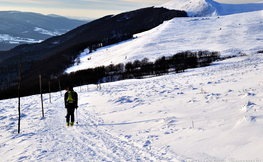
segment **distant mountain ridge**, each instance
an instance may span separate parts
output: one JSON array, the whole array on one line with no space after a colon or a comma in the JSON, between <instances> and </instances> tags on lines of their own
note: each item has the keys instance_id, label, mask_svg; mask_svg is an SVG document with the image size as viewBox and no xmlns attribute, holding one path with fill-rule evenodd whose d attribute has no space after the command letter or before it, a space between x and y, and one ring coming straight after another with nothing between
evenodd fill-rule
<instances>
[{"instance_id":1,"label":"distant mountain ridge","mask_svg":"<svg viewBox=\"0 0 263 162\"><path fill-rule=\"evenodd\" d=\"M38 43L48 38L59 35L63 34L83 24L87 23L87 21L83 21L70 19L60 16L56 15L44 15L36 13L29 12L11 11L0 11L0 50L8 50L20 44L34 43Z\"/></svg>"},{"instance_id":2,"label":"distant mountain ridge","mask_svg":"<svg viewBox=\"0 0 263 162\"><path fill-rule=\"evenodd\" d=\"M169 9L182 10L186 11L188 14L188 16L195 17L220 16L229 15L234 14L257 11L263 10L263 2L256 3L242 4L225 4L216 2L212 0L173 0L169 2L162 5L161 6Z\"/></svg>"}]
</instances>

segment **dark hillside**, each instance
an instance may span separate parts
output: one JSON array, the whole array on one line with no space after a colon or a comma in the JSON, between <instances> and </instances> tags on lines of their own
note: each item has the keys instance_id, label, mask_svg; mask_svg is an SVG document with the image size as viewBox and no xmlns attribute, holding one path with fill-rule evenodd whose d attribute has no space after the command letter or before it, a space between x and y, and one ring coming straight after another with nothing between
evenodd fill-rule
<instances>
[{"instance_id":1,"label":"dark hillside","mask_svg":"<svg viewBox=\"0 0 263 162\"><path fill-rule=\"evenodd\" d=\"M170 10L163 8L157 8L151 7L124 13L114 16L106 16L79 27L63 35L50 38L43 42L38 44L19 46L3 54L8 56L12 55L12 57L1 62L1 67L13 67L14 65L18 65L18 54L22 53L23 63L28 66L23 71L22 86L29 87L34 83L38 83L38 75L42 75L42 80L48 80L62 74L64 70L72 64L74 59L85 49L88 47L93 47L97 45L104 46L115 43L132 38L133 34L145 31L153 28L168 20L178 17L187 17L187 13L183 11ZM8 82L4 79L7 76L0 76L0 84L2 79L2 84L9 85L16 84L17 78L13 78L9 77Z\"/></svg>"}]
</instances>

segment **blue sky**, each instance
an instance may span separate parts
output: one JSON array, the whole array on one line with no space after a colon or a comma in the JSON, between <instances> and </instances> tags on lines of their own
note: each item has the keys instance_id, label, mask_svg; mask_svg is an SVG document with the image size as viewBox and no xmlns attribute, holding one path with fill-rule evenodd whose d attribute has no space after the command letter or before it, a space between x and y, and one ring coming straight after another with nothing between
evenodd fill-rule
<instances>
[{"instance_id":1,"label":"blue sky","mask_svg":"<svg viewBox=\"0 0 263 162\"><path fill-rule=\"evenodd\" d=\"M117 14L122 12L129 11L137 9L144 7L148 7L163 4L171 0L44 0L0 0L0 11L14 10L31 12L35 12L45 14L55 14L70 17L68 16L75 17L82 17L95 19L106 15L113 14ZM214 0L221 3L250 3L263 1L263 0Z\"/></svg>"}]
</instances>

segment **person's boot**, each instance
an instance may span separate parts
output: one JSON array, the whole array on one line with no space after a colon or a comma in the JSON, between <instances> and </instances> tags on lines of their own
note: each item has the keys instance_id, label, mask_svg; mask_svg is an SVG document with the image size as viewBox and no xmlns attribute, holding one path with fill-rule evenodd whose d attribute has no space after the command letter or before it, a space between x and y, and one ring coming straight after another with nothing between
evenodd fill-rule
<instances>
[{"instance_id":1,"label":"person's boot","mask_svg":"<svg viewBox=\"0 0 263 162\"><path fill-rule=\"evenodd\" d=\"M66 125L69 126L69 122L67 122Z\"/></svg>"},{"instance_id":2,"label":"person's boot","mask_svg":"<svg viewBox=\"0 0 263 162\"><path fill-rule=\"evenodd\" d=\"M74 122L71 122L70 125L73 126L74 124Z\"/></svg>"}]
</instances>

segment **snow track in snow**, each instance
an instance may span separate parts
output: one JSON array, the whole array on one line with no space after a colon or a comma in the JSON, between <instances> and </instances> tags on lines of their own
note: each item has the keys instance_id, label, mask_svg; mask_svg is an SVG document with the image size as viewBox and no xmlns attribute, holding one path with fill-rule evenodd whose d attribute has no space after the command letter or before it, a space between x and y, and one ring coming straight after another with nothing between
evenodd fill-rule
<instances>
[{"instance_id":1,"label":"snow track in snow","mask_svg":"<svg viewBox=\"0 0 263 162\"><path fill-rule=\"evenodd\" d=\"M107 131L103 124L98 124L98 122L103 122L85 108L85 104L81 105L77 112L78 114L78 125L75 112L75 125L72 127L67 127L65 120L66 110L63 106L63 96L62 98L58 92L52 97L55 101L50 104L48 100L44 100L45 118L38 117L41 115L40 107L32 103L37 103L40 99L36 96L31 97L30 102L23 111L25 113L29 115L26 120L28 127L24 128L25 123L22 122L21 135L9 136L13 138L12 143L21 143L23 152L15 151L16 153L10 156L7 161L67 161L162 161L160 160L169 161L177 161L177 155L167 152L166 154L160 155L157 149L150 147L145 147L133 141L129 141L113 135ZM16 148L11 145L7 147L4 143L3 148L9 148L5 151L8 155L14 150L18 150L22 149ZM17 126L14 122L8 125ZM26 98L23 98L21 103L25 102ZM1 120L6 119L1 116ZM25 141L32 141L30 142L23 142ZM18 119L14 119L15 122ZM12 127L13 130L16 127Z\"/></svg>"}]
</instances>

